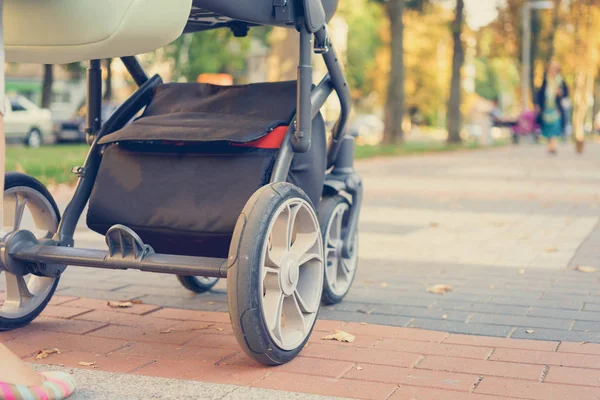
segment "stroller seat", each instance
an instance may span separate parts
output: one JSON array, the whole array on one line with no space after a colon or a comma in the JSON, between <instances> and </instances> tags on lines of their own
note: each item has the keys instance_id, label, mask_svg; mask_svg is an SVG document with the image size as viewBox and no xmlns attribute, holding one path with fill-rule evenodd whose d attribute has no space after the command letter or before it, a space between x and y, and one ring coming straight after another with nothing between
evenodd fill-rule
<instances>
[{"instance_id":1,"label":"stroller seat","mask_svg":"<svg viewBox=\"0 0 600 400\"><path fill-rule=\"evenodd\" d=\"M193 83L173 83L159 86L142 116L130 125L101 139L99 143L106 146L90 202L87 221L89 227L102 235L114 224L125 224L135 231L159 253L215 257L226 257L236 221L247 200L256 190L269 182L276 155L293 116L296 104L296 81L238 86L222 86ZM294 157L288 180L304 190L315 205L319 202L323 187L326 166L325 129L323 120L319 115L313 122L313 141L310 151Z\"/></svg>"}]
</instances>

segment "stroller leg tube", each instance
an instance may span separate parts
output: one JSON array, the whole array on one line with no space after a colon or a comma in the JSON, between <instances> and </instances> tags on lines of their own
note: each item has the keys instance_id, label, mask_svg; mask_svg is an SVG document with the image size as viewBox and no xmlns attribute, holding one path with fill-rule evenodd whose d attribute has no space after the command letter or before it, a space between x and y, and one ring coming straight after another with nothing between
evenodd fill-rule
<instances>
[{"instance_id":1,"label":"stroller leg tube","mask_svg":"<svg viewBox=\"0 0 600 400\"><path fill-rule=\"evenodd\" d=\"M298 69L298 88L297 107L296 128L294 136L292 140L292 145L294 152L301 153L307 152L310 148L311 142L312 119L311 100L312 76L312 67L311 63L312 55L312 34L308 32L305 26L301 24L300 29L300 59Z\"/></svg>"}]
</instances>

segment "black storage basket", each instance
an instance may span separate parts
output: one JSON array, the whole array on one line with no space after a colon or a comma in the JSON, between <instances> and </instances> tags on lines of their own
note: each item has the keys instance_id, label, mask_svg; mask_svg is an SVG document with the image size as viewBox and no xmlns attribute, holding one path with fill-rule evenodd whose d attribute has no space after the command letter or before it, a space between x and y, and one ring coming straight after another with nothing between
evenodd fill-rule
<instances>
[{"instance_id":1,"label":"black storage basket","mask_svg":"<svg viewBox=\"0 0 600 400\"><path fill-rule=\"evenodd\" d=\"M87 223L92 230L102 234L115 224L124 224L135 231L159 253L226 258L236 220L247 201L257 189L269 182L277 151L295 108L296 82L284 82L226 87L202 84L169 84L160 86L142 117L124 129L102 138L100 143L105 146L101 164L90 200ZM322 193L326 165L324 120L319 115L313 122L313 138L310 152L294 155L288 180L304 190L316 206Z\"/></svg>"}]
</instances>

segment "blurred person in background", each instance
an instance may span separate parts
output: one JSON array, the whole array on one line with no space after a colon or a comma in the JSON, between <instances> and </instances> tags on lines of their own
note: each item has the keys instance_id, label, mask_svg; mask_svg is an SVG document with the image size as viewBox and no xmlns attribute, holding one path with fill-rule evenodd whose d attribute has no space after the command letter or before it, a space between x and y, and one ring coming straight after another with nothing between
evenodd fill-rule
<instances>
[{"instance_id":1,"label":"blurred person in background","mask_svg":"<svg viewBox=\"0 0 600 400\"><path fill-rule=\"evenodd\" d=\"M538 115L538 120L541 127L542 135L548 139L548 152L551 154L556 154L557 148L557 139L564 135L567 120L565 105L568 98L568 88L564 79L560 72L560 65L553 60L549 65L545 74L542 86L538 92L536 102L536 111Z\"/></svg>"}]
</instances>

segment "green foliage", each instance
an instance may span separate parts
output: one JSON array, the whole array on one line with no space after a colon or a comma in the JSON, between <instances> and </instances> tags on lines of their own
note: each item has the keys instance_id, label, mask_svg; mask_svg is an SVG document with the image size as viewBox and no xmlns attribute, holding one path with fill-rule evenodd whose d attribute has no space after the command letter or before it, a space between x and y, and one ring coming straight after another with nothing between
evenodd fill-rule
<instances>
[{"instance_id":1,"label":"green foliage","mask_svg":"<svg viewBox=\"0 0 600 400\"><path fill-rule=\"evenodd\" d=\"M373 70L376 62L375 57L377 49L381 47L382 43L379 33L382 18L385 18L381 7L368 0L356 0L352 2L342 2L339 7L339 14L345 18L346 22L350 28L348 35L348 42L346 72L348 82L357 97L367 94L373 91L373 76L368 72Z\"/></svg>"},{"instance_id":2,"label":"green foliage","mask_svg":"<svg viewBox=\"0 0 600 400\"><path fill-rule=\"evenodd\" d=\"M76 165L82 165L90 146L81 143L76 145L62 145L44 146L33 149L25 147L8 147L6 151L6 171L20 171L33 176L45 184L58 183L74 183L78 177L71 173L71 168Z\"/></svg>"},{"instance_id":3,"label":"green foliage","mask_svg":"<svg viewBox=\"0 0 600 400\"><path fill-rule=\"evenodd\" d=\"M188 81L195 81L199 74L206 73L228 73L235 77L240 76L245 71L247 54L250 46L251 34L244 38L236 38L228 29L217 29L204 32L199 32L182 36L165 49L165 55L174 61L174 81L184 78Z\"/></svg>"},{"instance_id":4,"label":"green foliage","mask_svg":"<svg viewBox=\"0 0 600 400\"><path fill-rule=\"evenodd\" d=\"M488 100L493 100L499 97L498 79L496 73L490 64L488 59L484 58L478 58L474 60L474 64L476 73L475 82L475 90L478 95Z\"/></svg>"}]
</instances>

